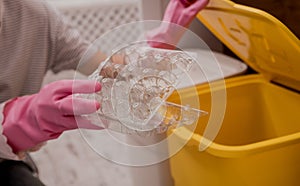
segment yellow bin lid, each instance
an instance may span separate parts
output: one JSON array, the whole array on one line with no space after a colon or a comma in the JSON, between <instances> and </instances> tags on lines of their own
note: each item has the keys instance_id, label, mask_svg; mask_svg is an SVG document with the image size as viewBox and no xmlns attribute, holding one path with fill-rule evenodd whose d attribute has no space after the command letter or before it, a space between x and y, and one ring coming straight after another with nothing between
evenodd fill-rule
<instances>
[{"instance_id":1,"label":"yellow bin lid","mask_svg":"<svg viewBox=\"0 0 300 186\"><path fill-rule=\"evenodd\" d=\"M208 6L197 15L198 19L217 37L245 62L258 72L263 74L270 80L300 91L300 41L286 26L274 17L263 11L234 3L228 0L210 0Z\"/></svg>"}]
</instances>

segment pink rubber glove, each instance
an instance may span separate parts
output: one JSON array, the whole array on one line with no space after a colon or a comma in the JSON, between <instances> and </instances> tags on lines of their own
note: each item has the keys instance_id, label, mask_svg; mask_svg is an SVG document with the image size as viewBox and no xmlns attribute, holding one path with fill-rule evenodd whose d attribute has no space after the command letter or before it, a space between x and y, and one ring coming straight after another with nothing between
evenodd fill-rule
<instances>
[{"instance_id":1,"label":"pink rubber glove","mask_svg":"<svg viewBox=\"0 0 300 186\"><path fill-rule=\"evenodd\" d=\"M73 93L92 93L100 91L101 86L98 82L83 80L61 80L49 84L42 88L39 93L27 96L20 97L13 99L5 104L3 114L4 114L3 129L3 134L8 138L8 143L12 148L14 152L18 152L30 149L43 142L53 139L58 138L64 131L78 128L97 129L101 129L80 116L80 115L94 112L100 108L100 104L97 102L72 96Z\"/></svg>"},{"instance_id":2,"label":"pink rubber glove","mask_svg":"<svg viewBox=\"0 0 300 186\"><path fill-rule=\"evenodd\" d=\"M175 49L178 43L185 31L185 30L196 16L198 12L204 8L208 4L209 0L170 0L170 1L166 9L164 14L163 21L159 27L147 33L146 37L150 46L156 48Z\"/></svg>"}]
</instances>

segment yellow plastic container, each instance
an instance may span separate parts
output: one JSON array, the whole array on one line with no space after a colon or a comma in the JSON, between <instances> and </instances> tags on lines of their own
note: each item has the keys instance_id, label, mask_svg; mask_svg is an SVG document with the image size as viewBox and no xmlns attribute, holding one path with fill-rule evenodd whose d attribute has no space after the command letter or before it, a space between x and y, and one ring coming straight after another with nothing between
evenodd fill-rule
<instances>
[{"instance_id":1,"label":"yellow plastic container","mask_svg":"<svg viewBox=\"0 0 300 186\"><path fill-rule=\"evenodd\" d=\"M300 184L300 56L300 42L282 23L268 14L259 10L235 4L231 1L221 0L211 0L207 8L199 13L198 18L224 43L230 48L242 59L258 72L258 74L246 75L226 79L227 103L225 115L221 128L216 138L205 151L199 151L199 143L208 120L209 116L200 118L195 131L185 147L170 159L171 165L171 170L176 186L282 186L295 186ZM209 85L205 84L197 87L198 96L201 101L201 109L211 111L211 91ZM180 91L184 99L188 99L192 90L188 88ZM178 96L174 95L170 97L170 101L179 102ZM179 130L186 130L187 133L191 133L187 127Z\"/></svg>"}]
</instances>

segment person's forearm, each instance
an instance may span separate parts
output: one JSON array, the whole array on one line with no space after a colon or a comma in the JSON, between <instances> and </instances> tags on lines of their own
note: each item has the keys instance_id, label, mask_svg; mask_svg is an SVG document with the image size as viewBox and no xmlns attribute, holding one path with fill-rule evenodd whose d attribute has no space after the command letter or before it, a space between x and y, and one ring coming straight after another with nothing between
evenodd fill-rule
<instances>
[{"instance_id":1,"label":"person's forearm","mask_svg":"<svg viewBox=\"0 0 300 186\"><path fill-rule=\"evenodd\" d=\"M61 80L49 84L43 87L38 93L14 98L6 102L3 108L3 121L1 122L3 129L3 135L7 138L7 142L15 154L24 151L33 150L44 142L49 140L58 138L64 131L78 128L95 129L102 129L88 122L82 115L89 114L97 111L100 107L100 103L93 100L83 99L73 96L73 94L83 93L94 93L101 90L101 86L99 82L84 80Z\"/></svg>"},{"instance_id":2,"label":"person's forearm","mask_svg":"<svg viewBox=\"0 0 300 186\"><path fill-rule=\"evenodd\" d=\"M0 125L0 158L5 159L10 159L17 160L18 158L17 154L13 153L13 152L12 148L8 145L7 140L7 139L3 134L3 129L1 124ZM4 102L0 104L0 124L1 122L2 123L4 118L3 115L3 109L6 102Z\"/></svg>"}]
</instances>

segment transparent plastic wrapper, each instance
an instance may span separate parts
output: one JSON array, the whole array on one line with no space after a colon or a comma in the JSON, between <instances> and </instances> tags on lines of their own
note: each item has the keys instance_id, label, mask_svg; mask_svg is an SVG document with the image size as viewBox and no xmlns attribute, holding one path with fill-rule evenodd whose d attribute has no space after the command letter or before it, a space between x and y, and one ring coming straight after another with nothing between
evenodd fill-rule
<instances>
[{"instance_id":1,"label":"transparent plastic wrapper","mask_svg":"<svg viewBox=\"0 0 300 186\"><path fill-rule=\"evenodd\" d=\"M87 95L79 95L82 97L90 99L95 99L101 103L101 108L95 113L84 116L89 120L96 125L113 130L118 132L130 134L148 135L165 132L172 127L174 128L195 123L199 117L207 113L197 109L168 102L165 100L176 90L175 86L179 84L183 74L188 72L195 60L183 51L158 49L149 47L143 43L136 43L122 48L115 52L103 62L93 74L88 77L90 79L99 81L102 85L102 90L98 93Z\"/></svg>"}]
</instances>

